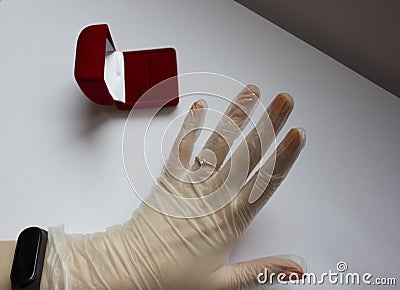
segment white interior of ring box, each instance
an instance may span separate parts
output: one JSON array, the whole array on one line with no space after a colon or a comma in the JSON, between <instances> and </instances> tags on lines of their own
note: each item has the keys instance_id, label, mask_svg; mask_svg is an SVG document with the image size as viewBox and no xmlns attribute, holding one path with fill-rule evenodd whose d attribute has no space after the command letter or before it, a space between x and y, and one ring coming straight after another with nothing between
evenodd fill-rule
<instances>
[{"instance_id":1,"label":"white interior of ring box","mask_svg":"<svg viewBox=\"0 0 400 290\"><path fill-rule=\"evenodd\" d=\"M106 41L105 65L104 72L104 79L110 93L115 102L116 101L125 103L125 81L124 64L124 60L123 53L114 49L114 48L108 39Z\"/></svg>"}]
</instances>

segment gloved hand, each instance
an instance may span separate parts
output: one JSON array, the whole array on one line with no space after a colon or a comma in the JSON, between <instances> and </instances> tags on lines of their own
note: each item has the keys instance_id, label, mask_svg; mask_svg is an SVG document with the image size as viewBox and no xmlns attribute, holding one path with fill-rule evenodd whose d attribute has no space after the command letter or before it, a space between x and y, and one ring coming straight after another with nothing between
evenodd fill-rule
<instances>
[{"instance_id":1,"label":"gloved hand","mask_svg":"<svg viewBox=\"0 0 400 290\"><path fill-rule=\"evenodd\" d=\"M294 255L266 257L235 264L229 264L229 255L236 241L255 216L260 211L283 180L294 163L305 143L305 135L303 129L291 129L270 158L246 181L274 139L274 134L279 132L293 108L293 100L288 94L278 94L256 125L244 139L224 165L230 147L248 122L249 116L259 96L259 90L250 85L238 94L193 164L191 160L192 151L205 117L206 101L195 102L187 115L170 155L150 196L133 214L130 220L105 232L85 235L65 235L62 228L49 229L49 243L46 258L47 275L41 279L47 279L51 289L236 289L257 285L257 274L268 269L268 273L302 274L305 270L302 260Z\"/></svg>"}]
</instances>

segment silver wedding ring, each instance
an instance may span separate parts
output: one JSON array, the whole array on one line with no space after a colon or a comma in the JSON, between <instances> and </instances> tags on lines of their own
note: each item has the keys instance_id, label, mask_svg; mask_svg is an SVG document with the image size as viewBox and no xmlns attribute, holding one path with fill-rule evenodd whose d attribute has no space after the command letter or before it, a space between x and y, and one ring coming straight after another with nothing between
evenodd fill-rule
<instances>
[{"instance_id":1,"label":"silver wedding ring","mask_svg":"<svg viewBox=\"0 0 400 290\"><path fill-rule=\"evenodd\" d=\"M195 162L196 160L201 166L206 165L210 166L214 168L214 170L218 170L219 169L217 165L218 164L215 164L203 158L199 158L197 155L195 158Z\"/></svg>"}]
</instances>

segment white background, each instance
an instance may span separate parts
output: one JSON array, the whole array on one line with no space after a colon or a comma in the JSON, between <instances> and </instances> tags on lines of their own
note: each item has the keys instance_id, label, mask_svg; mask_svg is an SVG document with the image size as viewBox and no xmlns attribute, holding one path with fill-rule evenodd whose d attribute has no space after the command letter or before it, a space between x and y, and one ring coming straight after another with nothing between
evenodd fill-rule
<instances>
[{"instance_id":1,"label":"white background","mask_svg":"<svg viewBox=\"0 0 400 290\"><path fill-rule=\"evenodd\" d=\"M110 24L114 40L119 50L133 50L173 45L177 49L179 72L208 71L224 74L246 83L256 83L261 89L265 105L280 91L290 92L295 98L295 109L284 131L293 126L303 126L307 132L307 145L286 181L238 242L231 258L232 262L280 253L297 253L306 258L309 270L317 273L334 270L338 261L346 261L351 272L370 272L377 276L395 276L399 282L400 236L399 215L400 161L399 144L400 100L323 54L236 3L229 1L86 1L2 0L0 4L0 90L1 102L0 125L1 138L0 157L0 239L14 239L24 227L34 224L44 227L65 223L67 232L84 232L102 231L114 224L127 220L139 201L130 188L122 163L122 131L128 112L93 104L82 95L73 78L73 68L76 39L82 27L92 23L106 22ZM339 288L325 284L325 288Z\"/></svg>"}]
</instances>

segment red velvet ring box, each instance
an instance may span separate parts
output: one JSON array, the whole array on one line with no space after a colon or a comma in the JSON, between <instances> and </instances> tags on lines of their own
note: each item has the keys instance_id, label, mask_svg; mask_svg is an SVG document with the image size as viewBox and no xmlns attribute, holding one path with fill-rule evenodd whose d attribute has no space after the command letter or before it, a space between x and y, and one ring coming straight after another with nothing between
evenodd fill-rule
<instances>
[{"instance_id":1,"label":"red velvet ring box","mask_svg":"<svg viewBox=\"0 0 400 290\"><path fill-rule=\"evenodd\" d=\"M148 50L121 52L117 51L113 41L107 24L99 24L89 26L83 29L78 38L76 51L75 68L74 75L79 86L86 96L95 103L103 105L112 105L115 103L118 109L130 109L134 106L141 107L174 106L178 104L179 100L177 78L174 78L167 82L168 92L155 93L140 99L141 96L150 88L164 80L177 76L177 66L175 49L171 48L164 48Z\"/></svg>"}]
</instances>

